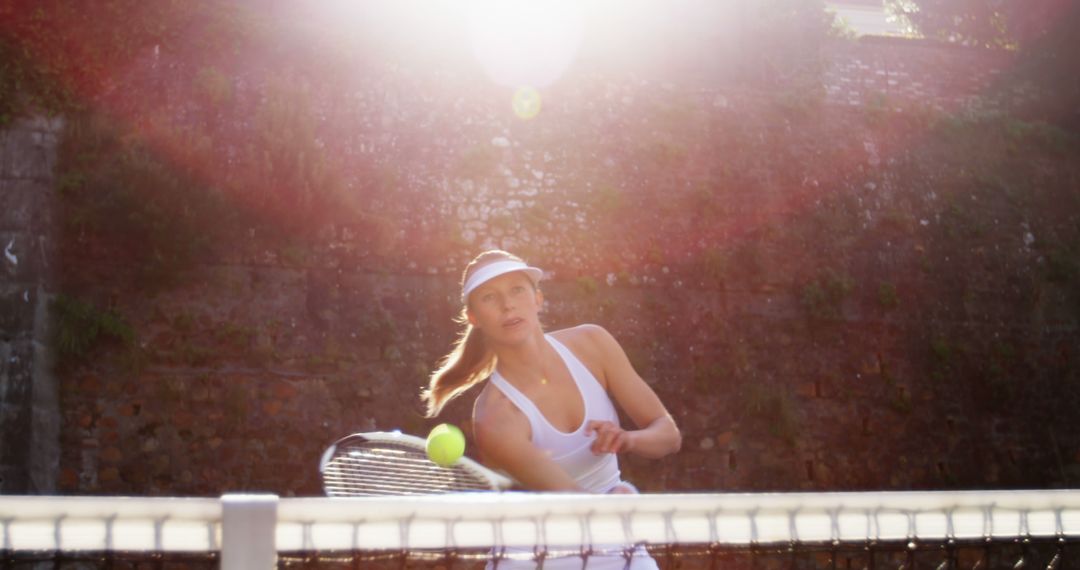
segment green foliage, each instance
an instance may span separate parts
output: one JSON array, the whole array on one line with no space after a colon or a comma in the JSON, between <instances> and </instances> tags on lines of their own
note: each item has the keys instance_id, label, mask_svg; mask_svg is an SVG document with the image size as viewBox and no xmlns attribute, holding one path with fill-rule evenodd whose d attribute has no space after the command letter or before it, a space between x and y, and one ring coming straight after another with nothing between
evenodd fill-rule
<instances>
[{"instance_id":1,"label":"green foliage","mask_svg":"<svg viewBox=\"0 0 1080 570\"><path fill-rule=\"evenodd\" d=\"M477 144L465 150L458 160L457 170L460 175L466 178L471 178L476 179L485 177L493 173L497 165L499 160L494 150L488 145Z\"/></svg>"},{"instance_id":2,"label":"green foliage","mask_svg":"<svg viewBox=\"0 0 1080 570\"><path fill-rule=\"evenodd\" d=\"M948 114L935 124L937 133L947 142L951 144L965 145L962 150L984 141L989 137L995 136L998 129L998 123L999 115L965 112Z\"/></svg>"},{"instance_id":3,"label":"green foliage","mask_svg":"<svg viewBox=\"0 0 1080 570\"><path fill-rule=\"evenodd\" d=\"M537 201L527 208L523 209L521 218L523 228L535 231L546 231L551 221L549 208Z\"/></svg>"},{"instance_id":4,"label":"green foliage","mask_svg":"<svg viewBox=\"0 0 1080 570\"><path fill-rule=\"evenodd\" d=\"M808 317L815 320L824 320L835 319L841 316L842 303L851 291L853 287L853 282L849 277L831 270L824 272L816 279L804 285L801 291L800 302Z\"/></svg>"},{"instance_id":5,"label":"green foliage","mask_svg":"<svg viewBox=\"0 0 1080 570\"><path fill-rule=\"evenodd\" d=\"M699 110L697 101L679 93L670 98L658 104L652 113L658 129L662 132L673 134L677 136L684 136L694 128L697 122L696 117Z\"/></svg>"},{"instance_id":6,"label":"green foliage","mask_svg":"<svg viewBox=\"0 0 1080 570\"><path fill-rule=\"evenodd\" d=\"M1003 198L1011 208L1020 208L1025 206L1027 201L1031 197L1030 186L1030 181L1024 179L1016 181L1015 173L1008 173L996 171L981 171L975 174L975 182L977 189L986 199L991 201L999 197Z\"/></svg>"},{"instance_id":7,"label":"green foliage","mask_svg":"<svg viewBox=\"0 0 1080 570\"><path fill-rule=\"evenodd\" d=\"M1019 352L1015 345L1007 341L994 341L990 347L990 352L991 358L995 361L1002 367L1009 367L1015 365L1019 358Z\"/></svg>"},{"instance_id":8,"label":"green foliage","mask_svg":"<svg viewBox=\"0 0 1080 570\"><path fill-rule=\"evenodd\" d=\"M347 202L338 166L317 133L318 123L308 89L285 64L278 78L259 85L266 89L243 110L244 121L222 121L222 107L236 104L229 59L251 45L262 19L233 4L219 5L202 1L166 3L105 0L90 11L73 11L70 3L42 0L37 17L20 12L0 25L11 27L7 36L0 34L0 49L22 56L0 59L0 89L18 89L0 93L0 116L37 109L65 112L67 119L58 154L57 189L62 201L62 251L74 255L88 249L107 255L120 280L129 279L129 285L153 292L174 284L197 264L209 258L216 243L226 242L250 228L269 228L261 234L292 244L326 226L326 221L350 215L359 201ZM184 103L163 110L153 89L165 80ZM106 105L92 105L101 88L118 95ZM170 64L169 79L150 69L158 58ZM68 264L72 281L79 277L79 263ZM288 249L282 255L288 263L297 261ZM77 39L77 45L66 51L58 48ZM132 73L119 76L111 74L122 69ZM377 237L367 243L384 245ZM39 103L51 97L56 103ZM23 99L40 102L23 105Z\"/></svg>"},{"instance_id":9,"label":"green foliage","mask_svg":"<svg viewBox=\"0 0 1080 570\"><path fill-rule=\"evenodd\" d=\"M739 244L733 253L732 260L732 264L736 270L745 276L750 277L758 276L763 270L761 247L756 241L746 241Z\"/></svg>"},{"instance_id":10,"label":"green foliage","mask_svg":"<svg viewBox=\"0 0 1080 570\"><path fill-rule=\"evenodd\" d=\"M623 202L623 197L620 191L612 185L607 184L603 184L596 189L591 195L592 202L599 211L610 214L618 210L621 206Z\"/></svg>"},{"instance_id":11,"label":"green foliage","mask_svg":"<svg viewBox=\"0 0 1080 570\"><path fill-rule=\"evenodd\" d=\"M717 362L706 363L706 362L695 363L693 370L693 379L694 387L699 396L705 396L714 393L717 387L716 383L729 376L725 367L721 364Z\"/></svg>"},{"instance_id":12,"label":"green foliage","mask_svg":"<svg viewBox=\"0 0 1080 570\"><path fill-rule=\"evenodd\" d=\"M829 31L829 37L845 40L856 40L858 37L858 33L856 29L852 27L850 23L846 19L836 16ZM834 13L831 9L829 13Z\"/></svg>"},{"instance_id":13,"label":"green foliage","mask_svg":"<svg viewBox=\"0 0 1080 570\"><path fill-rule=\"evenodd\" d=\"M907 25L909 29L918 33L925 37L964 44L991 47L1005 47L1011 44L1007 22L1008 14L1001 8L1011 9L1012 0L1004 2L993 0L971 0L960 2L953 0L885 0L889 11Z\"/></svg>"},{"instance_id":14,"label":"green foliage","mask_svg":"<svg viewBox=\"0 0 1080 570\"><path fill-rule=\"evenodd\" d=\"M727 274L729 262L726 254L719 247L711 247L702 253L701 258L701 270L702 276L706 284L711 285L718 285L723 283Z\"/></svg>"},{"instance_id":15,"label":"green foliage","mask_svg":"<svg viewBox=\"0 0 1080 570\"><path fill-rule=\"evenodd\" d=\"M378 306L374 306L367 312L367 317L361 322L361 340L364 342L369 342L380 346L384 346L393 341L398 335L398 328L396 322L390 312Z\"/></svg>"},{"instance_id":16,"label":"green foliage","mask_svg":"<svg viewBox=\"0 0 1080 570\"><path fill-rule=\"evenodd\" d=\"M898 385L897 381L890 369L884 361L879 360L881 378L885 386L888 406L894 411L901 414L909 414L912 410L912 399L906 388L902 385Z\"/></svg>"},{"instance_id":17,"label":"green foliage","mask_svg":"<svg viewBox=\"0 0 1080 570\"><path fill-rule=\"evenodd\" d=\"M658 265L664 264L667 260L667 258L658 244L652 242L648 247L644 258L650 263Z\"/></svg>"},{"instance_id":18,"label":"green foliage","mask_svg":"<svg viewBox=\"0 0 1080 570\"><path fill-rule=\"evenodd\" d=\"M605 319L611 319L618 306L618 302L612 297L608 296L599 301L598 309L601 316Z\"/></svg>"},{"instance_id":19,"label":"green foliage","mask_svg":"<svg viewBox=\"0 0 1080 570\"><path fill-rule=\"evenodd\" d=\"M863 108L863 113L868 124L872 126L879 126L883 125L891 114L891 102L888 96L883 93L875 93L870 96Z\"/></svg>"},{"instance_id":20,"label":"green foliage","mask_svg":"<svg viewBox=\"0 0 1080 570\"><path fill-rule=\"evenodd\" d=\"M1073 130L1080 129L1080 117L1076 116L1075 103L1080 94L1080 36L1074 32L1080 25L1080 3L1054 0L886 0L887 8L905 23L913 32L925 37L964 45L1014 50L1019 56L1009 72L1013 80L1031 81L1043 91L1039 112L1052 121L1066 124Z\"/></svg>"},{"instance_id":21,"label":"green foliage","mask_svg":"<svg viewBox=\"0 0 1080 570\"><path fill-rule=\"evenodd\" d=\"M153 58L179 53L194 60L205 60L236 52L251 41L264 16L237 3L209 0L189 0L182 2L150 2L142 0L100 0L90 9L82 3L63 0L15 0L0 8L0 127L16 117L32 112L65 113L86 109L94 99L139 80L138 68L152 65Z\"/></svg>"},{"instance_id":22,"label":"green foliage","mask_svg":"<svg viewBox=\"0 0 1080 570\"><path fill-rule=\"evenodd\" d=\"M930 345L932 355L936 364L943 366L948 366L952 361L954 351L953 347L946 338L938 336L932 339Z\"/></svg>"},{"instance_id":23,"label":"green foliage","mask_svg":"<svg viewBox=\"0 0 1080 570\"><path fill-rule=\"evenodd\" d=\"M648 149L648 156L655 167L662 170L676 167L684 162L687 157L687 148L681 143L664 140L659 140L652 143Z\"/></svg>"},{"instance_id":24,"label":"green foliage","mask_svg":"<svg viewBox=\"0 0 1080 570\"><path fill-rule=\"evenodd\" d=\"M52 302L51 309L54 326L54 343L62 360L77 361L86 356L103 341L114 341L128 346L134 342L135 334L133 329L120 314L112 310L103 310L90 303L62 294Z\"/></svg>"},{"instance_id":25,"label":"green foliage","mask_svg":"<svg viewBox=\"0 0 1080 570\"><path fill-rule=\"evenodd\" d=\"M1063 156L1076 147L1077 136L1057 126L1038 121L1032 122L1011 118L1004 122L1004 130L1010 143L1020 148L1029 148L1033 147L1051 155Z\"/></svg>"},{"instance_id":26,"label":"green foliage","mask_svg":"<svg viewBox=\"0 0 1080 570\"><path fill-rule=\"evenodd\" d=\"M826 10L824 0L762 0L745 4L745 29L740 31L746 44L742 48L746 59L744 68L750 81L763 85L797 85L809 88L816 86L825 67L821 49L832 33L834 18ZM797 87L795 91L803 91Z\"/></svg>"},{"instance_id":27,"label":"green foliage","mask_svg":"<svg viewBox=\"0 0 1080 570\"><path fill-rule=\"evenodd\" d=\"M254 144L248 146L241 158L244 168L244 176L239 182L245 196L276 228L289 234L306 236L316 231L327 219L346 212L344 186L338 166L320 142L316 131L318 122L309 92L296 78L282 77L268 84L265 99L256 110L250 135Z\"/></svg>"},{"instance_id":28,"label":"green foliage","mask_svg":"<svg viewBox=\"0 0 1080 570\"><path fill-rule=\"evenodd\" d=\"M398 241L397 233L400 226L395 221L383 216L367 215L358 212L358 217L361 222L359 226L365 234L367 246L371 251L380 255L389 255L394 252ZM465 243L459 232L453 239Z\"/></svg>"},{"instance_id":29,"label":"green foliage","mask_svg":"<svg viewBox=\"0 0 1080 570\"><path fill-rule=\"evenodd\" d=\"M825 100L825 90L819 85L809 85L782 92L774 97L775 104L782 114L791 119L808 119L814 116L815 112L820 109Z\"/></svg>"},{"instance_id":30,"label":"green foliage","mask_svg":"<svg viewBox=\"0 0 1080 570\"><path fill-rule=\"evenodd\" d=\"M1061 247L1050 250L1045 256L1045 265L1044 274L1046 279L1052 283L1067 284L1075 282L1080 272L1080 257L1075 248L1064 247Z\"/></svg>"},{"instance_id":31,"label":"green foliage","mask_svg":"<svg viewBox=\"0 0 1080 570\"><path fill-rule=\"evenodd\" d=\"M657 344L654 340L652 345L648 347L642 346L639 344L628 344L624 347L628 358L635 370L644 377L649 377L649 373L652 369L655 362L655 352L657 348Z\"/></svg>"},{"instance_id":32,"label":"green foliage","mask_svg":"<svg viewBox=\"0 0 1080 570\"><path fill-rule=\"evenodd\" d=\"M391 364L400 365L404 364L403 354L398 346L394 345L387 345L382 352L382 359L386 362ZM322 362L328 364L332 364L332 361L328 358L324 356L319 356Z\"/></svg>"},{"instance_id":33,"label":"green foliage","mask_svg":"<svg viewBox=\"0 0 1080 570\"><path fill-rule=\"evenodd\" d=\"M124 255L134 268L134 284L154 290L172 282L200 258L208 254L211 246L222 230L236 224L234 209L226 207L219 192L194 180L192 174L162 159L154 149L118 130L100 115L82 115L71 119L69 129L61 143L59 164L66 239L72 247L84 236L92 235L110 245L115 254Z\"/></svg>"},{"instance_id":34,"label":"green foliage","mask_svg":"<svg viewBox=\"0 0 1080 570\"><path fill-rule=\"evenodd\" d=\"M173 329L182 334L189 334L194 330L195 318L189 311L184 311L172 319L172 325Z\"/></svg>"},{"instance_id":35,"label":"green foliage","mask_svg":"<svg viewBox=\"0 0 1080 570\"><path fill-rule=\"evenodd\" d=\"M196 74L194 80L196 92L209 107L218 107L233 99L233 87L230 78L220 70L214 67L203 67Z\"/></svg>"},{"instance_id":36,"label":"green foliage","mask_svg":"<svg viewBox=\"0 0 1080 570\"><path fill-rule=\"evenodd\" d=\"M951 243L967 238L978 237L983 230L984 221L980 219L972 205L957 193L947 197L943 200L945 207L941 214L941 226Z\"/></svg>"},{"instance_id":37,"label":"green foliage","mask_svg":"<svg viewBox=\"0 0 1080 570\"><path fill-rule=\"evenodd\" d=\"M787 392L756 382L751 382L746 385L742 393L742 409L749 414L753 420L763 423L770 435L779 438L790 445L794 445L799 429L798 420L795 414L795 407L791 397Z\"/></svg>"},{"instance_id":38,"label":"green foliage","mask_svg":"<svg viewBox=\"0 0 1080 570\"><path fill-rule=\"evenodd\" d=\"M12 121L33 111L54 114L70 106L70 94L54 85L56 81L46 70L34 65L32 58L19 46L12 43L10 39L0 35L0 128L8 126Z\"/></svg>"},{"instance_id":39,"label":"green foliage","mask_svg":"<svg viewBox=\"0 0 1080 570\"><path fill-rule=\"evenodd\" d=\"M245 349L249 347L253 338L255 337L255 329L249 326L232 322L228 322L216 328L215 333L216 339L220 344L240 349Z\"/></svg>"},{"instance_id":40,"label":"green foliage","mask_svg":"<svg viewBox=\"0 0 1080 570\"><path fill-rule=\"evenodd\" d=\"M684 207L692 211L701 222L707 224L713 223L717 216L722 216L724 207L720 184L714 179L696 181L688 191L689 198Z\"/></svg>"},{"instance_id":41,"label":"green foliage","mask_svg":"<svg viewBox=\"0 0 1080 570\"><path fill-rule=\"evenodd\" d=\"M230 384L225 387L225 392L222 404L225 411L225 417L229 420L236 422L238 426L243 424L250 411L250 406L249 402L253 400L246 392L242 385Z\"/></svg>"},{"instance_id":42,"label":"green foliage","mask_svg":"<svg viewBox=\"0 0 1080 570\"><path fill-rule=\"evenodd\" d=\"M582 276L577 279L577 284L584 295L589 296L595 295L599 287L597 280L590 276Z\"/></svg>"},{"instance_id":43,"label":"green foliage","mask_svg":"<svg viewBox=\"0 0 1080 570\"><path fill-rule=\"evenodd\" d=\"M280 252L280 258L284 264L293 267L304 267L310 257L310 253L307 248L302 245L296 244L291 244L284 247Z\"/></svg>"},{"instance_id":44,"label":"green foliage","mask_svg":"<svg viewBox=\"0 0 1080 570\"><path fill-rule=\"evenodd\" d=\"M488 221L489 227L493 230L497 230L506 233L514 233L516 222L514 214L509 211L500 211L492 213Z\"/></svg>"},{"instance_id":45,"label":"green foliage","mask_svg":"<svg viewBox=\"0 0 1080 570\"><path fill-rule=\"evenodd\" d=\"M879 284L878 293L878 301L880 306L885 309L895 309L899 303L899 298L897 294L896 287L892 284L888 282Z\"/></svg>"},{"instance_id":46,"label":"green foliage","mask_svg":"<svg viewBox=\"0 0 1080 570\"><path fill-rule=\"evenodd\" d=\"M190 342L185 342L179 347L177 355L182 363L188 366L201 367L210 364L215 354L213 349Z\"/></svg>"},{"instance_id":47,"label":"green foliage","mask_svg":"<svg viewBox=\"0 0 1080 570\"><path fill-rule=\"evenodd\" d=\"M1075 2L1053 2L1049 0L1039 0L1018 11L1025 17L1024 28L1019 34L1022 38L1020 59L1015 74L1018 78L1030 81L1042 89L1043 97L1040 101L1038 111L1051 122L1064 126L1074 133L1080 132L1080 118L1076 111L1076 102L1080 97L1080 34L1075 33L1080 27L1080 6Z\"/></svg>"},{"instance_id":48,"label":"green foliage","mask_svg":"<svg viewBox=\"0 0 1080 570\"><path fill-rule=\"evenodd\" d=\"M911 413L913 408L911 396L903 388L897 388L892 391L888 404L889 404L890 409L900 414L906 415Z\"/></svg>"},{"instance_id":49,"label":"green foliage","mask_svg":"<svg viewBox=\"0 0 1080 570\"><path fill-rule=\"evenodd\" d=\"M141 0L101 0L91 10L64 0L17 1L0 12L0 125L31 112L64 113L68 119L59 154L56 185L63 199L64 247L69 250L103 242L112 260L134 277L134 285L154 290L170 284L230 231L266 224L279 236L316 231L333 215L346 216L349 211L337 165L320 140L306 79L298 76L313 67L309 58L281 51L281 35L271 33L269 12L250 10L242 4L199 0L180 2L145 2ZM245 54L275 54L273 80L258 85L265 90L242 111L243 121L222 121L222 108L236 104L232 70L242 58L245 67L258 75L257 65ZM184 103L161 106L162 86Z\"/></svg>"}]
</instances>

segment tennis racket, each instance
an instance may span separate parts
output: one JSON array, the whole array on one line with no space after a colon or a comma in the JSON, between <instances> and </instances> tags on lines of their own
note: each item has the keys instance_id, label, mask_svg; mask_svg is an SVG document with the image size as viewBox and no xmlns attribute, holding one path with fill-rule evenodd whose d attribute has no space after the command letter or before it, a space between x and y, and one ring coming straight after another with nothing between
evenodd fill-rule
<instances>
[{"instance_id":1,"label":"tennis racket","mask_svg":"<svg viewBox=\"0 0 1080 570\"><path fill-rule=\"evenodd\" d=\"M320 470L325 494L331 497L423 495L463 492L490 491L505 490L513 484L512 480L481 465L465 456L450 467L440 467L427 457L425 439L398 432L367 432L349 435L329 446L321 457Z\"/></svg>"}]
</instances>

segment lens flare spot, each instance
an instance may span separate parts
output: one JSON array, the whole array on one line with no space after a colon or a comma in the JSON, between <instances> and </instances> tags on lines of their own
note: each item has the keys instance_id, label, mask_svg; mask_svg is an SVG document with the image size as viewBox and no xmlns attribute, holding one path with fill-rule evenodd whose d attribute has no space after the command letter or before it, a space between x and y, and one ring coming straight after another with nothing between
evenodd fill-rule
<instances>
[{"instance_id":1,"label":"lens flare spot","mask_svg":"<svg viewBox=\"0 0 1080 570\"><path fill-rule=\"evenodd\" d=\"M520 87L514 94L512 100L512 107L514 112L517 117L523 120L529 120L535 118L539 113L541 109L541 97L539 92L533 87Z\"/></svg>"}]
</instances>

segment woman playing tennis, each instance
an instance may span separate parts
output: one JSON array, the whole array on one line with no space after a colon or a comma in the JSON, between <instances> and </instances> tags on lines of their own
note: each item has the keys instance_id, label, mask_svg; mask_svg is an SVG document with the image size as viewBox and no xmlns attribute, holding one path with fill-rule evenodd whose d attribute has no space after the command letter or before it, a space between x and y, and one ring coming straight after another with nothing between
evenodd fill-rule
<instances>
[{"instance_id":1,"label":"woman playing tennis","mask_svg":"<svg viewBox=\"0 0 1080 570\"><path fill-rule=\"evenodd\" d=\"M543 272L510 253L497 250L481 253L467 267L462 278L462 335L432 375L423 396L429 417L437 415L447 402L483 380L491 378L476 399L473 412L474 436L483 462L508 474L528 490L604 493L633 493L635 488L620 478L617 454L630 453L649 458L660 458L679 450L682 438L675 422L651 387L637 374L619 343L602 327L587 324L545 333L538 317L544 298L538 286ZM614 405L618 405L634 424L634 429L623 429ZM633 568L656 568L652 559L635 555ZM604 568L603 559L590 559L589 568ZM626 560L614 555L610 562L623 569Z\"/></svg>"}]
</instances>

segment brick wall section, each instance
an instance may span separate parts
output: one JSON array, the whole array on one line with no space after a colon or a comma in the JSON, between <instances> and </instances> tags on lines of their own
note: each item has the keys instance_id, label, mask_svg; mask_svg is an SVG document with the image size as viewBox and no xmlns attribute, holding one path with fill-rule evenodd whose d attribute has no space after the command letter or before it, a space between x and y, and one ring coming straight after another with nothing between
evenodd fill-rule
<instances>
[{"instance_id":1,"label":"brick wall section","mask_svg":"<svg viewBox=\"0 0 1080 570\"><path fill-rule=\"evenodd\" d=\"M1003 92L997 92L1016 57L1010 52L959 47L930 41L867 37L857 42L834 43L826 48L825 59L828 63L824 83L828 100L835 104L889 108L919 106L939 111L952 111L968 108L1002 111L1029 100L1033 95L1030 89L1015 83Z\"/></svg>"},{"instance_id":2,"label":"brick wall section","mask_svg":"<svg viewBox=\"0 0 1080 570\"><path fill-rule=\"evenodd\" d=\"M3 256L0 260L0 493L54 491L59 458L59 412L57 386L49 363L47 306L52 293L51 286L54 269L52 234L52 198L57 142L63 123L60 119L33 118L16 122L0 133L0 248Z\"/></svg>"},{"instance_id":3,"label":"brick wall section","mask_svg":"<svg viewBox=\"0 0 1080 570\"><path fill-rule=\"evenodd\" d=\"M191 279L153 298L111 283L107 253L79 252L70 259L100 271L96 301L118 307L138 333L137 350L106 349L60 378L63 401L59 488L65 492L206 495L245 490L318 495L316 462L324 445L351 431L394 428L421 434L434 423L420 417L417 395L427 373L455 336L455 280L464 262L483 246L514 248L553 272L544 319L550 329L585 321L603 323L623 341L634 364L675 414L687 437L684 452L663 462L625 461L625 471L646 490L760 490L1032 486L1067 483L1080 464L1080 434L1063 412L1079 405L1073 385L1077 331L1068 290L1050 285L1038 291L1039 323L1031 324L1030 299L1010 285L1036 281L1039 253L1030 247L1017 214L994 212L1003 222L974 238L956 238L966 202L945 204L932 159L919 158L917 128L866 121L877 88L947 110L977 94L999 63L982 52L862 42L836 45L826 87L857 84L809 116L778 114L769 96L730 88L688 88L662 81L588 76L546 91L543 119L524 124L508 113L507 94L407 70L370 74L356 93L314 93L323 139L364 170L351 172L372 212L388 222L379 233L364 225L326 227L309 250L289 252L256 235L223 245ZM810 280L823 268L844 270L857 285L827 319L807 319ZM990 360L995 346L1012 347L1024 356L1000 359L1006 372L1002 386L958 367L961 340L969 358ZM443 420L467 425L469 397L451 405ZM879 285L894 285L900 309L883 307ZM258 101L258 91L249 80L236 99Z\"/></svg>"}]
</instances>

